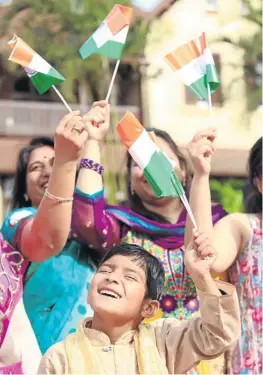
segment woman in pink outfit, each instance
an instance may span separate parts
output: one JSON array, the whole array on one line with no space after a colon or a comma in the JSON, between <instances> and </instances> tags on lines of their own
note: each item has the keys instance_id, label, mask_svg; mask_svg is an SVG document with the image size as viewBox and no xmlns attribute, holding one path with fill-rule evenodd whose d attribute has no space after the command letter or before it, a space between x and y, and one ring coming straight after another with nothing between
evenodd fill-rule
<instances>
[{"instance_id":1,"label":"woman in pink outfit","mask_svg":"<svg viewBox=\"0 0 263 375\"><path fill-rule=\"evenodd\" d=\"M262 137L255 143L250 152L248 164L249 179L252 192L247 202L246 213L234 213L226 216L217 222L213 229L210 211L209 174L210 156L213 152L212 147L207 145L207 138L203 137L204 148L200 154L200 148L195 147L195 143L192 144L189 150L194 164L195 172L190 197L190 201L200 231L209 230L214 239L214 244L218 250L218 255L211 269L215 273L227 271L229 279L237 288L241 311L242 335L237 345L227 356L227 370L229 374L263 374L263 337L262 294L263 282L262 277L263 273L262 260ZM189 242L191 226L190 220L187 224L186 243ZM206 249L200 247L199 251L202 256L208 256ZM221 247L223 242L226 247Z\"/></svg>"},{"instance_id":2,"label":"woman in pink outfit","mask_svg":"<svg viewBox=\"0 0 263 375\"><path fill-rule=\"evenodd\" d=\"M48 161L51 151L53 155L53 164L52 171L45 194L35 216L31 216L26 209L15 213L9 218L10 226L14 226L20 221L20 226L16 236L16 241L21 245L16 249L6 242L0 234L0 359L0 374L21 374L26 373L33 374L37 372L41 355L35 336L25 311L22 298L23 290L23 276L30 262L40 262L59 253L63 248L67 240L70 229L73 195L78 159L83 145L87 137L84 123L78 113L74 112L63 117L57 128L55 138L55 150L45 146L32 152L30 156L30 162L43 172L39 174L39 186L42 186L46 168L50 167Z\"/></svg>"}]
</instances>

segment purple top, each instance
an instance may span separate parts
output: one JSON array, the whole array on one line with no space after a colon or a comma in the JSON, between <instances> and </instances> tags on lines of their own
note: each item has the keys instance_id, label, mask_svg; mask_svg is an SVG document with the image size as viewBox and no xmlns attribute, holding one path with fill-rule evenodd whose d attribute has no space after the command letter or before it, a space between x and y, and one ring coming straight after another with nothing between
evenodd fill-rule
<instances>
[{"instance_id":1,"label":"purple top","mask_svg":"<svg viewBox=\"0 0 263 375\"><path fill-rule=\"evenodd\" d=\"M107 205L104 198L103 190L92 195L85 194L76 188L74 197L72 223L72 236L82 243L88 244L90 247L94 247L101 255L116 244L126 235L129 230L136 232L145 233L146 236L151 238L153 242L166 249L175 249L184 245L184 234L187 212L183 210L176 224L162 224L146 218L125 207ZM212 205L213 223L214 223L227 214L220 204Z\"/></svg>"}]
</instances>

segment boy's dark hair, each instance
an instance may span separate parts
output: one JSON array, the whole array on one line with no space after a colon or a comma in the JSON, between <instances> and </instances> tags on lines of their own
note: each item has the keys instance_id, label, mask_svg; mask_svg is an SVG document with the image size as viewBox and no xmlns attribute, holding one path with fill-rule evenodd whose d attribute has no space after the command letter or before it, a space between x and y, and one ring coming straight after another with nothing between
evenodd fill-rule
<instances>
[{"instance_id":1,"label":"boy's dark hair","mask_svg":"<svg viewBox=\"0 0 263 375\"><path fill-rule=\"evenodd\" d=\"M105 256L101 262L100 266L115 255L119 255L128 257L133 258L137 265L142 268L145 272L146 277L147 291L145 298L149 298L155 300L159 300L164 289L165 275L163 267L159 260L155 257L145 250L140 246L133 244L123 243L119 245L112 248Z\"/></svg>"}]
</instances>

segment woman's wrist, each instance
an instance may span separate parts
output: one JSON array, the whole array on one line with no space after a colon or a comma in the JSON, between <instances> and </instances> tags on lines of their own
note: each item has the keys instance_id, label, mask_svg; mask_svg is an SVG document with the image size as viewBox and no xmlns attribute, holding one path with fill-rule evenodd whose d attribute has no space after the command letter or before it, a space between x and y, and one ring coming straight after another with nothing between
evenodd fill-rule
<instances>
[{"instance_id":1,"label":"woman's wrist","mask_svg":"<svg viewBox=\"0 0 263 375\"><path fill-rule=\"evenodd\" d=\"M93 139L88 139L85 144L84 147L82 154L82 158L87 158L92 160L95 162L99 162L100 164L100 150L101 142L97 140Z\"/></svg>"},{"instance_id":2,"label":"woman's wrist","mask_svg":"<svg viewBox=\"0 0 263 375\"><path fill-rule=\"evenodd\" d=\"M73 171L77 169L77 165L78 165L79 158L73 159L75 160L66 160L65 158L55 157L53 168L54 170L63 168L66 171Z\"/></svg>"},{"instance_id":3,"label":"woman's wrist","mask_svg":"<svg viewBox=\"0 0 263 375\"><path fill-rule=\"evenodd\" d=\"M204 172L199 172L195 171L193 176L193 180L198 181L206 181L208 180L209 182L210 175L208 174L202 173Z\"/></svg>"}]
</instances>

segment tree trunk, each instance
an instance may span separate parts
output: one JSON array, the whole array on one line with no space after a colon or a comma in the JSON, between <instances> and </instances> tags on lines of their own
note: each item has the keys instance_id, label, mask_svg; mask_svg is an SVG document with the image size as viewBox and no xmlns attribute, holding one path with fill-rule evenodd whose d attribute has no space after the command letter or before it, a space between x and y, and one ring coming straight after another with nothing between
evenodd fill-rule
<instances>
[{"instance_id":1,"label":"tree trunk","mask_svg":"<svg viewBox=\"0 0 263 375\"><path fill-rule=\"evenodd\" d=\"M85 80L83 79L84 80L80 80L78 86L79 101L80 107L86 108L91 106L91 97L90 90L89 86Z\"/></svg>"}]
</instances>

